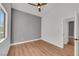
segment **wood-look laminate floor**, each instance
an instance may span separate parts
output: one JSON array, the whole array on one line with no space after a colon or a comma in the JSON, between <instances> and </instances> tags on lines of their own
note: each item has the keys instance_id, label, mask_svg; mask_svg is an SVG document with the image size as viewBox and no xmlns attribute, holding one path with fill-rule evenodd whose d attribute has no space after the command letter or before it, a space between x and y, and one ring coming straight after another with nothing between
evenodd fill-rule
<instances>
[{"instance_id":1,"label":"wood-look laminate floor","mask_svg":"<svg viewBox=\"0 0 79 59\"><path fill-rule=\"evenodd\" d=\"M53 45L49 43L42 40L38 40L38 41L31 42L17 45L11 46L10 50L9 51L8 56L73 56L74 54L74 47L71 45L65 45L65 47L63 49Z\"/></svg>"}]
</instances>

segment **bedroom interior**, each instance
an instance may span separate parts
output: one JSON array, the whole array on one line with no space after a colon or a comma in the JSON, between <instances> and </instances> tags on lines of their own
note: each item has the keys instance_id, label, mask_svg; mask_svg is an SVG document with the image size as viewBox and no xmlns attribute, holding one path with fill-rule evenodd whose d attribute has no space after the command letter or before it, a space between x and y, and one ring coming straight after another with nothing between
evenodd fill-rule
<instances>
[{"instance_id":1,"label":"bedroom interior","mask_svg":"<svg viewBox=\"0 0 79 59\"><path fill-rule=\"evenodd\" d=\"M0 56L76 56L74 55L78 56L79 55L78 46L79 41L75 39L77 39L79 38L78 33L79 35L78 31L79 27L78 26L79 22L78 20L79 10L78 6L79 8L79 3L0 3Z\"/></svg>"}]
</instances>

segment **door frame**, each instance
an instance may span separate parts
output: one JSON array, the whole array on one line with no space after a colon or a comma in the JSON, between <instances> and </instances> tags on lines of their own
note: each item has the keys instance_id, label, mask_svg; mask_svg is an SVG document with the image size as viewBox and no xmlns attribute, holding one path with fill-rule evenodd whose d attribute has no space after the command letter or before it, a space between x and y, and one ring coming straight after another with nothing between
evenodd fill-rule
<instances>
[{"instance_id":1,"label":"door frame","mask_svg":"<svg viewBox=\"0 0 79 59\"><path fill-rule=\"evenodd\" d=\"M75 45L74 54L75 56L79 56L79 25L78 27L79 23L79 18L78 20L79 16L79 11L77 9L75 12Z\"/></svg>"},{"instance_id":2,"label":"door frame","mask_svg":"<svg viewBox=\"0 0 79 59\"><path fill-rule=\"evenodd\" d=\"M65 43L66 45L68 41L67 39L69 38L68 32L69 34L69 31L68 22L73 21L74 21L74 31L75 29L75 17L66 17L68 18L64 18L63 23L63 47ZM74 32L74 37L75 35L75 30Z\"/></svg>"}]
</instances>

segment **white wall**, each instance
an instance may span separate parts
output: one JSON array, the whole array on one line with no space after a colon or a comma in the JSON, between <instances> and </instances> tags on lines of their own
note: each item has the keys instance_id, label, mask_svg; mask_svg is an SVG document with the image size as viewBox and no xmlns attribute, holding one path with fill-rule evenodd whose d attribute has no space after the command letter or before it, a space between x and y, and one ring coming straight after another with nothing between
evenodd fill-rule
<instances>
[{"instance_id":1,"label":"white wall","mask_svg":"<svg viewBox=\"0 0 79 59\"><path fill-rule=\"evenodd\" d=\"M79 11L76 11L75 17L76 15L75 22L75 39L78 39L76 40L75 41L75 55L78 56L79 56Z\"/></svg>"},{"instance_id":2,"label":"white wall","mask_svg":"<svg viewBox=\"0 0 79 59\"><path fill-rule=\"evenodd\" d=\"M63 48L63 42L64 44L63 39L63 20L69 17L74 17L75 13L75 12L78 8L79 11L79 4L71 4L73 3L69 4L65 3L67 4L50 4L46 5L49 6L43 10L45 11L41 12L43 13L42 18L42 39L45 39L51 42L55 45L60 47Z\"/></svg>"}]
</instances>

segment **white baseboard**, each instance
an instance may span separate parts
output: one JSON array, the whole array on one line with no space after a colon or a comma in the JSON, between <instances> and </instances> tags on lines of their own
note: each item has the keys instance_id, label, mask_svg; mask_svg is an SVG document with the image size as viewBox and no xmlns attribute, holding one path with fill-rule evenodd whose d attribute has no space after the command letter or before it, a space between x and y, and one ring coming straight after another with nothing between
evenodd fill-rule
<instances>
[{"instance_id":1,"label":"white baseboard","mask_svg":"<svg viewBox=\"0 0 79 59\"><path fill-rule=\"evenodd\" d=\"M36 39L26 41L14 43L11 44L11 46L21 44L31 42L40 40L40 38Z\"/></svg>"},{"instance_id":2,"label":"white baseboard","mask_svg":"<svg viewBox=\"0 0 79 59\"><path fill-rule=\"evenodd\" d=\"M42 40L47 42L53 45L56 45L57 46L56 44L54 44L53 42L51 42L45 39L40 39L39 37L38 39L33 39L33 40L23 41L23 42L13 43L11 44L12 47L13 45L19 45L19 44L28 43L28 42L38 41L38 40ZM63 47L60 47L60 48L63 48ZM59 46L58 46L59 47Z\"/></svg>"},{"instance_id":3,"label":"white baseboard","mask_svg":"<svg viewBox=\"0 0 79 59\"><path fill-rule=\"evenodd\" d=\"M64 48L63 47L59 46L56 44L45 39L40 39L43 40L47 42L60 48Z\"/></svg>"}]
</instances>

